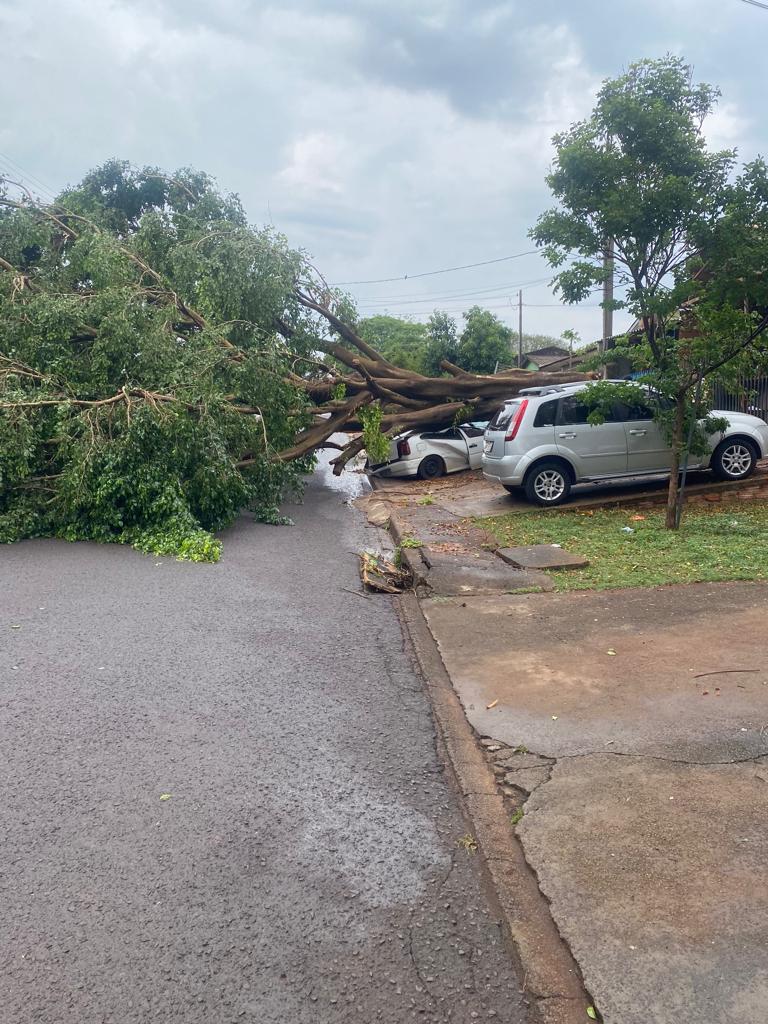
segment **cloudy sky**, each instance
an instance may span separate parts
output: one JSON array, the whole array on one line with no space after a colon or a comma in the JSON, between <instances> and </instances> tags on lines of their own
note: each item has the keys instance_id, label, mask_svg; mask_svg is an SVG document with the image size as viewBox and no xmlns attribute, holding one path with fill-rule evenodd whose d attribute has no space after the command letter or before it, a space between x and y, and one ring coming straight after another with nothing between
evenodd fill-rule
<instances>
[{"instance_id":1,"label":"cloudy sky","mask_svg":"<svg viewBox=\"0 0 768 1024\"><path fill-rule=\"evenodd\" d=\"M558 334L570 326L586 340L599 336L601 312L597 307L560 308L547 284L547 270L539 255L503 259L532 249L526 232L550 200L543 179L551 157L550 136L590 111L598 83L638 58L679 52L694 64L698 78L718 84L724 95L707 131L713 145L737 146L745 159L767 150L764 140L768 11L736 0L355 0L78 0L0 0L0 65L4 70L0 118L0 169L22 172L43 196L79 179L88 169L113 156L172 169L188 165L207 170L226 189L239 193L253 223L272 222L296 245L306 248L331 282L347 282L362 311L424 317L436 306L457 314L477 301L516 325L516 289L523 286L525 330ZM484 267L419 277L413 275L494 259Z\"/></svg>"}]
</instances>

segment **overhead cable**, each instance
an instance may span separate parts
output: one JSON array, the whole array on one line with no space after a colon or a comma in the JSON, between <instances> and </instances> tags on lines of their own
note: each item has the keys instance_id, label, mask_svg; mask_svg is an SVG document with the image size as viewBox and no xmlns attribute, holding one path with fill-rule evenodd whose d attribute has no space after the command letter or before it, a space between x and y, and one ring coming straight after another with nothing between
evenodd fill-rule
<instances>
[{"instance_id":1,"label":"overhead cable","mask_svg":"<svg viewBox=\"0 0 768 1024\"><path fill-rule=\"evenodd\" d=\"M508 261L530 255L538 254L538 250L530 250L509 256L453 267L410 275L406 274L398 276L379 279L333 282L333 286L348 286L353 285L386 283L409 280L480 267Z\"/></svg>"}]
</instances>

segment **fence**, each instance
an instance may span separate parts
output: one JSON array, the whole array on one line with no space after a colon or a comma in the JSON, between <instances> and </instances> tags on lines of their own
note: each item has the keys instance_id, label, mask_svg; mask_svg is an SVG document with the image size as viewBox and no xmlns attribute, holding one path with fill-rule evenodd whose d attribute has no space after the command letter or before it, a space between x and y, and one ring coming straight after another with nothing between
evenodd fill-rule
<instances>
[{"instance_id":1,"label":"fence","mask_svg":"<svg viewBox=\"0 0 768 1024\"><path fill-rule=\"evenodd\" d=\"M720 410L749 413L768 420L768 376L748 378L744 377L738 379L732 388L727 388L718 383L713 386L712 401L713 407Z\"/></svg>"}]
</instances>

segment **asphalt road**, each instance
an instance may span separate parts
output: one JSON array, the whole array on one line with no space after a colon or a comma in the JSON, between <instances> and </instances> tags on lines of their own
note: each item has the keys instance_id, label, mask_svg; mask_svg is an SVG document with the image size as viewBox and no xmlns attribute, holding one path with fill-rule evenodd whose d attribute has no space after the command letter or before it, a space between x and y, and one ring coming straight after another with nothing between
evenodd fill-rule
<instances>
[{"instance_id":1,"label":"asphalt road","mask_svg":"<svg viewBox=\"0 0 768 1024\"><path fill-rule=\"evenodd\" d=\"M185 564L116 547L38 540L0 549L0 1016L1 1024L125 1024L158 1020L168 1024L450 1021L454 1024L488 1019L517 1024L527 1018L524 998L477 862L457 841L469 831L439 757L427 698L408 658L390 598L360 596L355 553L368 539L360 515L344 504L344 494L314 482L290 529L243 522L226 534L223 560L214 566Z\"/></svg>"}]
</instances>

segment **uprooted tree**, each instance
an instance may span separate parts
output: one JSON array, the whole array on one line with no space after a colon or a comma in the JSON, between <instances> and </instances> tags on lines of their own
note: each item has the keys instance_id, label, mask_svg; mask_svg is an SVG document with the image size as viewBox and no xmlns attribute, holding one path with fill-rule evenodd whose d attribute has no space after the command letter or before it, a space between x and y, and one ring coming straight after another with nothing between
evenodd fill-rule
<instances>
[{"instance_id":1,"label":"uprooted tree","mask_svg":"<svg viewBox=\"0 0 768 1024\"><path fill-rule=\"evenodd\" d=\"M344 295L328 287L306 258L276 233L249 227L237 197L218 193L209 177L186 169L172 176L111 161L49 205L41 205L18 183L0 181L0 541L45 535L132 543L143 550L214 560L220 549L211 532L231 523L244 508L275 520L281 496L299 486L319 447L335 447L334 472L365 448L377 459L388 435L422 425L446 426L463 417L487 415L521 386L574 377L513 373L479 377L445 363L446 377L430 378L390 363L357 334L355 310Z\"/></svg>"}]
</instances>

